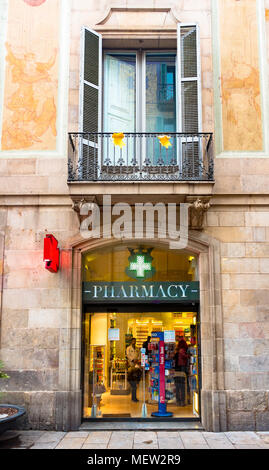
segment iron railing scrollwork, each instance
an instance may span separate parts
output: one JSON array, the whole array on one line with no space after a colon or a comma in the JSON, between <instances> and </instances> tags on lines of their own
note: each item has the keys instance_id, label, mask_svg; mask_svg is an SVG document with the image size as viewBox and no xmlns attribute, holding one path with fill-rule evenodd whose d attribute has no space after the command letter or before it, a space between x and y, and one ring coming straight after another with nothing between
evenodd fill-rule
<instances>
[{"instance_id":1,"label":"iron railing scrollwork","mask_svg":"<svg viewBox=\"0 0 269 470\"><path fill-rule=\"evenodd\" d=\"M158 133L144 133L124 133L123 146L115 145L112 137L113 133L69 133L68 160L68 182L91 181L171 181L214 181L213 133L165 133L169 138L170 145L166 147L161 144L159 137L164 134Z\"/></svg>"}]
</instances>

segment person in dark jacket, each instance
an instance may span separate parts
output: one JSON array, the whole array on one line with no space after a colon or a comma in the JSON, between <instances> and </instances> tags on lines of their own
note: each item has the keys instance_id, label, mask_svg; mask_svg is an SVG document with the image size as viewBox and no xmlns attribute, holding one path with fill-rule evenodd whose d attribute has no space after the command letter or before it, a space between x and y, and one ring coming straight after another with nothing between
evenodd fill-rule
<instances>
[{"instance_id":1,"label":"person in dark jacket","mask_svg":"<svg viewBox=\"0 0 269 470\"><path fill-rule=\"evenodd\" d=\"M143 341L143 346L142 346L145 350L146 348L146 350L145 354L148 355L149 353L149 351L148 346L151 341L151 336L148 336L146 341L144 343Z\"/></svg>"},{"instance_id":2,"label":"person in dark jacket","mask_svg":"<svg viewBox=\"0 0 269 470\"><path fill-rule=\"evenodd\" d=\"M176 398L178 406L185 406L186 397L185 394L185 380L188 381L188 365L189 359L188 350L188 346L184 338L185 337L178 337L175 352L175 372L182 372L186 374L186 377L182 376L175 376L176 394Z\"/></svg>"},{"instance_id":3,"label":"person in dark jacket","mask_svg":"<svg viewBox=\"0 0 269 470\"><path fill-rule=\"evenodd\" d=\"M141 368L137 365L129 367L127 377L127 379L130 384L132 392L132 401L137 402L138 402L138 400L136 396L137 386L140 381L142 373Z\"/></svg>"}]
</instances>

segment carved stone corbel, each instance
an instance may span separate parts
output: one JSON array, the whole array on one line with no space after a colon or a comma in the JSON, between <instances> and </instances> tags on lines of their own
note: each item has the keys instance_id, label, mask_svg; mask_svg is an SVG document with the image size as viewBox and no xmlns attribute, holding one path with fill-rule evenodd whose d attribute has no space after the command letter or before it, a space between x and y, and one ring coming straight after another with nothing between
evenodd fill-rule
<instances>
[{"instance_id":1,"label":"carved stone corbel","mask_svg":"<svg viewBox=\"0 0 269 470\"><path fill-rule=\"evenodd\" d=\"M86 215L81 214L81 210L83 205L86 203L97 203L96 196L89 196L85 197L77 196L72 196L72 208L77 214L79 221L80 225L82 221L86 216Z\"/></svg>"},{"instance_id":2,"label":"carved stone corbel","mask_svg":"<svg viewBox=\"0 0 269 470\"><path fill-rule=\"evenodd\" d=\"M192 197L187 197L187 201L190 205L189 208L189 228L193 230L201 230L203 229L204 219L204 215L206 211L210 208L210 197L202 196L190 196Z\"/></svg>"}]
</instances>

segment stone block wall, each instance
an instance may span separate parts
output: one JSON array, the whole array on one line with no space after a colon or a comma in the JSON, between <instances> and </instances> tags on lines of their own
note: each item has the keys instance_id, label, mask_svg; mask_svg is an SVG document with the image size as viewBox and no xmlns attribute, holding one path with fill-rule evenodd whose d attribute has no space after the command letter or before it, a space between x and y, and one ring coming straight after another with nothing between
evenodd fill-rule
<instances>
[{"instance_id":1,"label":"stone block wall","mask_svg":"<svg viewBox=\"0 0 269 470\"><path fill-rule=\"evenodd\" d=\"M69 322L71 305L70 296L71 262L70 248L66 249L67 241L77 230L77 217L71 206L71 201L69 206L44 206L36 205L25 207L9 206L6 210L5 224L0 227L6 235L4 256L2 260L3 269L1 327L1 359L10 378L0 383L3 393L2 402L26 405L27 415L22 425L37 429L56 429L56 395L62 391L71 391L62 371L67 365L71 331ZM43 260L43 240L46 233L53 233L58 240L61 251L59 272L55 275L46 270ZM76 346L81 347L77 341Z\"/></svg>"},{"instance_id":2,"label":"stone block wall","mask_svg":"<svg viewBox=\"0 0 269 470\"><path fill-rule=\"evenodd\" d=\"M207 214L207 225L205 232L221 241L221 271L222 293L224 360L224 388L226 392L227 414L227 426L229 430L263 430L268 429L269 423L268 402L269 376L269 271L269 226L269 213L266 206L254 206L234 205L233 207L213 206Z\"/></svg>"}]
</instances>

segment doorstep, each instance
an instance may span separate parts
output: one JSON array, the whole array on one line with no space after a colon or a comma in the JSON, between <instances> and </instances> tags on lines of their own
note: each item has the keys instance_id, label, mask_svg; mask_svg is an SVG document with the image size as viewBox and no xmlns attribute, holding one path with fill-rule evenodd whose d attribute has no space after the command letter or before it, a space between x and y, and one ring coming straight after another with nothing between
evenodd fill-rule
<instances>
[{"instance_id":1,"label":"doorstep","mask_svg":"<svg viewBox=\"0 0 269 470\"><path fill-rule=\"evenodd\" d=\"M104 431L111 430L115 431L119 430L135 430L158 431L197 430L204 430L200 422L184 421L180 422L164 421L140 422L142 421L124 421L102 422L92 421L94 422L86 421L88 422L83 422L79 428L79 431Z\"/></svg>"}]
</instances>

